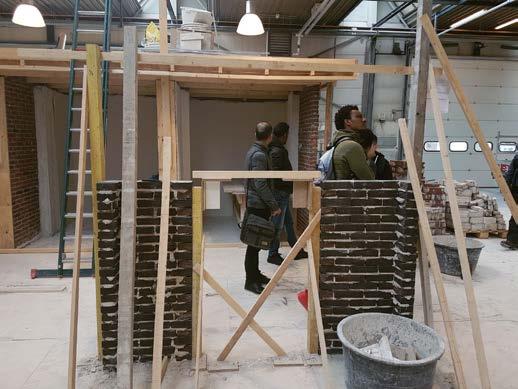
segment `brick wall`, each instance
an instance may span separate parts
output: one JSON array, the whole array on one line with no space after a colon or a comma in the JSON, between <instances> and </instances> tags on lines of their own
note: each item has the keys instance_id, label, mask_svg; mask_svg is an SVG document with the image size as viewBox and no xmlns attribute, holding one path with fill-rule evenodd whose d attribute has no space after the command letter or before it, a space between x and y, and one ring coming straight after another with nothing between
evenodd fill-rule
<instances>
[{"instance_id":1,"label":"brick wall","mask_svg":"<svg viewBox=\"0 0 518 389\"><path fill-rule=\"evenodd\" d=\"M171 188L170 219L164 324L164 337L163 354L180 360L191 358L192 338L192 315L192 182L172 182ZM134 361L152 361L157 268L160 226L161 181L138 181L136 233L137 234L135 290L134 343ZM120 253L121 181L106 181L98 185L99 255L100 262L103 353L103 364L110 368L116 367L118 282ZM170 256L174 253L174 259Z\"/></svg>"},{"instance_id":2,"label":"brick wall","mask_svg":"<svg viewBox=\"0 0 518 389\"><path fill-rule=\"evenodd\" d=\"M14 242L15 248L27 242L39 234L40 228L38 181L37 148L34 111L34 101L32 87L23 77L5 77L5 92L7 128L12 204Z\"/></svg>"},{"instance_id":3,"label":"brick wall","mask_svg":"<svg viewBox=\"0 0 518 389\"><path fill-rule=\"evenodd\" d=\"M342 349L336 331L337 325L345 316L365 312L379 312L397 314L412 318L417 253L418 227L417 211L410 183L402 181L327 181L322 184L321 254L320 271L320 296L327 348L329 353L340 353Z\"/></svg>"},{"instance_id":4,"label":"brick wall","mask_svg":"<svg viewBox=\"0 0 518 389\"><path fill-rule=\"evenodd\" d=\"M320 90L319 86L310 86L303 89L300 94L299 111L299 139L298 162L298 169L307 171L316 169L318 153L318 138L319 116L319 108ZM308 213L306 209L297 209L297 225L299 230L303 230L307 226L308 220Z\"/></svg>"}]
</instances>

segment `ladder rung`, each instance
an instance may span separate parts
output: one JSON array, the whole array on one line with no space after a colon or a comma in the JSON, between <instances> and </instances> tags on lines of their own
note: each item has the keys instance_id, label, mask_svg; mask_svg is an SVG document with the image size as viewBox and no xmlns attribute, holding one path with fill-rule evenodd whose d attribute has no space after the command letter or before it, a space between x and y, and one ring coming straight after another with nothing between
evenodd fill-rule
<instances>
[{"instance_id":1,"label":"ladder rung","mask_svg":"<svg viewBox=\"0 0 518 389\"><path fill-rule=\"evenodd\" d=\"M83 258L83 256L82 255L80 262L81 263L91 263L92 259L91 257L87 258ZM61 261L64 263L70 263L74 262L74 258L65 258Z\"/></svg>"},{"instance_id":2,"label":"ladder rung","mask_svg":"<svg viewBox=\"0 0 518 389\"><path fill-rule=\"evenodd\" d=\"M71 241L75 240L75 235L68 235L70 236L65 236L62 238L66 241ZM82 235L82 239L93 239L93 235Z\"/></svg>"},{"instance_id":3,"label":"ladder rung","mask_svg":"<svg viewBox=\"0 0 518 389\"><path fill-rule=\"evenodd\" d=\"M105 12L103 11L98 11L84 10L80 10L79 9L78 14L88 16L104 16Z\"/></svg>"},{"instance_id":4,"label":"ladder rung","mask_svg":"<svg viewBox=\"0 0 518 389\"><path fill-rule=\"evenodd\" d=\"M77 170L68 170L68 173L71 174L79 174L79 171ZM91 170L85 170L85 174L91 174Z\"/></svg>"},{"instance_id":5,"label":"ladder rung","mask_svg":"<svg viewBox=\"0 0 518 389\"><path fill-rule=\"evenodd\" d=\"M75 213L67 213L66 212L65 217L71 219L75 219L77 214ZM93 214L91 213L84 213L83 216L83 218L92 218L93 216Z\"/></svg>"},{"instance_id":6,"label":"ladder rung","mask_svg":"<svg viewBox=\"0 0 518 389\"><path fill-rule=\"evenodd\" d=\"M69 191L65 193L68 195L66 196L77 196L77 191ZM92 196L92 191L84 191L84 196Z\"/></svg>"},{"instance_id":7,"label":"ladder rung","mask_svg":"<svg viewBox=\"0 0 518 389\"><path fill-rule=\"evenodd\" d=\"M72 153L79 153L80 150L78 149L69 149L69 152ZM89 153L90 153L90 149L87 149L86 152Z\"/></svg>"},{"instance_id":8,"label":"ladder rung","mask_svg":"<svg viewBox=\"0 0 518 389\"><path fill-rule=\"evenodd\" d=\"M103 34L104 32L104 30L94 29L77 29L76 32L79 33L88 33L99 34Z\"/></svg>"}]
</instances>

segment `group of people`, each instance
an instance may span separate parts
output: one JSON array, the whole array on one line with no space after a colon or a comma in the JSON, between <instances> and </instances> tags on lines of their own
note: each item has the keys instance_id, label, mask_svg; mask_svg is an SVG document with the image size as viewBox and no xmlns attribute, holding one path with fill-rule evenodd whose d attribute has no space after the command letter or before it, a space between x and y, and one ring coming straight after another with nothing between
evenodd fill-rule
<instances>
[{"instance_id":1,"label":"group of people","mask_svg":"<svg viewBox=\"0 0 518 389\"><path fill-rule=\"evenodd\" d=\"M332 163L335 179L340 180L389 180L393 179L390 165L383 155L377 151L377 136L365 126L366 121L357 106L348 105L341 108L335 115L336 134L328 148L333 150ZM289 204L289 200L293 190L292 182L279 179L249 179L246 183L246 201L247 213L272 221L275 227L275 236L270 247L267 261L278 266L284 261L279 252L281 232L285 229L289 245L293 247L297 240ZM256 125L254 142L246 154L246 169L253 171L266 171L270 170L287 171L292 169L286 145L289 134L289 127L287 123L282 122L273 127L269 122L261 122ZM259 270L259 248L247 246L245 257L245 270L246 274L245 289L259 295L270 279ZM302 248L294 260L307 259L308 255Z\"/></svg>"}]
</instances>

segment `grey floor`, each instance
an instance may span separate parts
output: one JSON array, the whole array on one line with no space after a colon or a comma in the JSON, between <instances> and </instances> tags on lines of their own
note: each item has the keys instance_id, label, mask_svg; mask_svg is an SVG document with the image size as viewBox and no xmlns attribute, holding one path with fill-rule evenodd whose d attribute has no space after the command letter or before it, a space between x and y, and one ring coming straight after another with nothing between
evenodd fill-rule
<instances>
[{"instance_id":1,"label":"grey floor","mask_svg":"<svg viewBox=\"0 0 518 389\"><path fill-rule=\"evenodd\" d=\"M6 389L55 388L66 388L71 280L42 279L30 280L31 267L50 267L55 265L55 254L0 255L0 319L0 367L1 387ZM518 253L505 250L499 244L499 239L493 238L482 241L486 246L482 252L478 266L473 278L492 385L499 389L517 389L516 368L518 364L518 312L516 301L518 294ZM256 334L247 330L227 359L240 362L239 372L213 373L201 372L202 388L283 388L325 388L322 367L272 367L273 354ZM306 313L296 300L296 293L305 287L307 278L306 261L297 261L290 266L285 276L257 315L257 322L291 354L303 354L306 346ZM80 284L79 335L78 342L78 388L115 388L115 377L103 371L96 359L95 306L95 295L93 278L82 278ZM480 388L463 284L459 278L443 276L468 388ZM210 364L214 362L218 354L240 323L240 318L207 286L204 290L204 305L203 344ZM206 268L235 298L246 309L250 308L257 297L243 290L243 247L206 247ZM179 388L193 388L193 380L191 368L186 362L170 364L165 378L164 387ZM206 220L206 233L216 242L234 237L235 230L231 223ZM448 349L439 363L436 380L439 388L450 388L453 378L451 360ZM136 388L149 388L150 378L150 364L136 364L134 377ZM329 361L334 387L343 387L343 363L340 356L335 356ZM437 297L433 294L434 327L446 340ZM422 308L420 287L416 284L415 317L422 322ZM265 262L266 253L262 251L260 262L261 270L270 276L277 268ZM509 213L506 208L502 208L506 217ZM282 248L281 252L285 254L288 248Z\"/></svg>"}]
</instances>

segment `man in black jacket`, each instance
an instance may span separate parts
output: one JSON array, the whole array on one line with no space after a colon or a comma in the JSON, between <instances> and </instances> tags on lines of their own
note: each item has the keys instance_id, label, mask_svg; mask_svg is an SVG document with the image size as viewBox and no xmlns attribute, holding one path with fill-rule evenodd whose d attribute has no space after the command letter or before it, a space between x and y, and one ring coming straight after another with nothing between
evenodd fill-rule
<instances>
[{"instance_id":1,"label":"man in black jacket","mask_svg":"<svg viewBox=\"0 0 518 389\"><path fill-rule=\"evenodd\" d=\"M513 159L505 176L506 181L513 195L514 201L518 204L518 154L516 154ZM501 242L502 247L503 246L514 250L518 250L518 226L516 222L513 217L510 218L507 239Z\"/></svg>"},{"instance_id":2,"label":"man in black jacket","mask_svg":"<svg viewBox=\"0 0 518 389\"><path fill-rule=\"evenodd\" d=\"M289 205L290 196L293 192L293 183L290 181L284 181L280 179L273 180L273 194L281 210L280 214L272 218L276 231L275 237L271 244L267 261L273 264L280 265L284 259L278 252L280 244L280 235L284 227L286 231L289 245L293 247L297 240L293 225L293 220ZM272 170L283 171L289 171L293 170L289 158L288 152L285 146L288 138L289 126L286 122L280 122L275 127L273 131L273 139L269 146L269 155L272 162ZM309 257L302 248L295 258L296 260Z\"/></svg>"},{"instance_id":3,"label":"man in black jacket","mask_svg":"<svg viewBox=\"0 0 518 389\"><path fill-rule=\"evenodd\" d=\"M281 210L272 192L272 180L268 179L250 179L246 181L247 204L247 213L256 215L267 220L280 214ZM247 152L246 159L246 169L252 171L264 171L271 170L271 162L268 155L268 146L272 140L272 125L266 122L261 122L256 125L255 135L256 140ZM262 285L267 283L271 280L260 272L258 265L258 256L260 249L252 246L247 246L245 258L245 270L246 274L245 289L257 294L261 293L263 289Z\"/></svg>"}]
</instances>

